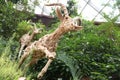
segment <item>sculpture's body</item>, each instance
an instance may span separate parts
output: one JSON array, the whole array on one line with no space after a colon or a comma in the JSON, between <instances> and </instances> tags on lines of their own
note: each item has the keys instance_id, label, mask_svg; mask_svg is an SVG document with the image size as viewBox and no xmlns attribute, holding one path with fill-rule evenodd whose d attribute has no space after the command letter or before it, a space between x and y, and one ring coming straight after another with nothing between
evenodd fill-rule
<instances>
[{"instance_id":1,"label":"sculpture's body","mask_svg":"<svg viewBox=\"0 0 120 80\"><path fill-rule=\"evenodd\" d=\"M37 29L36 25L34 24L33 28L32 29L33 31L31 35L28 31L28 33L23 35L20 39L20 43L21 45L18 56L18 60L21 56L22 51L26 45L27 47L31 42L31 41L35 35L36 34L40 33L39 30L41 29Z\"/></svg>"},{"instance_id":2,"label":"sculpture's body","mask_svg":"<svg viewBox=\"0 0 120 80\"><path fill-rule=\"evenodd\" d=\"M35 41L32 43L25 49L24 54L23 54L19 63L19 68L22 65L23 61L27 58L31 51L33 51L32 54L32 59L30 63L26 65L26 67L37 62L39 58L40 59L46 57L48 60L47 64L44 67L38 75L38 78L41 78L44 74L47 71L48 67L55 57L56 56L56 52L55 51L57 47L57 44L61 36L66 33L70 31L72 31L81 30L82 28L82 26L77 25L80 24L79 20L81 19L77 19L77 22L74 22L76 21L72 19L68 14L66 7L64 5L57 3L55 4L50 4L46 6L48 6L57 5L62 7L65 15L63 16L61 13L59 8L57 8L56 12L59 19L60 19L61 23L60 25L53 33L49 34L46 35L42 37L37 41Z\"/></svg>"}]
</instances>

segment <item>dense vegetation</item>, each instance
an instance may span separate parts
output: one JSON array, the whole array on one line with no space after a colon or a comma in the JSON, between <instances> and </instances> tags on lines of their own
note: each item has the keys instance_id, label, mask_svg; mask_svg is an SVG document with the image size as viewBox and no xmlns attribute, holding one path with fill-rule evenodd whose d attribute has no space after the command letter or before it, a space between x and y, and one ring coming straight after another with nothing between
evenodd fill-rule
<instances>
[{"instance_id":1,"label":"dense vegetation","mask_svg":"<svg viewBox=\"0 0 120 80\"><path fill-rule=\"evenodd\" d=\"M93 23L88 21L84 20L82 25L85 28L81 31L75 32L70 32L62 37L59 43L57 50L57 56L53 63L52 63L47 72L43 78L43 80L58 80L56 79L61 78L64 80L80 80L80 79L84 80L85 78L93 80L119 80L120 78L120 27L113 23L117 20L118 16L114 18L109 20L109 22L103 24L98 26L93 25ZM0 5L3 8L0 8L0 36L0 80L16 80L21 76L23 75L23 71L21 69L17 70L18 61L16 58L18 54L18 52L20 45L18 39L19 41L20 36L29 30L30 30L30 24L25 20L29 18L28 17L26 12L19 12L16 10L12 8L13 4L10 2L7 4L1 1L2 5ZM38 73L43 67L47 61L46 59L41 59L43 60L39 60L39 62L28 69L27 73L26 73L28 80L32 80L32 79L36 80L36 77ZM47 29L48 30L45 29L43 24L39 23L36 23L38 27L43 27L44 29L43 33L39 34L34 38L37 39L46 34L51 32L57 28L59 24L59 22L55 22L51 24L51 28ZM32 14L28 15L31 16L31 15Z\"/></svg>"}]
</instances>

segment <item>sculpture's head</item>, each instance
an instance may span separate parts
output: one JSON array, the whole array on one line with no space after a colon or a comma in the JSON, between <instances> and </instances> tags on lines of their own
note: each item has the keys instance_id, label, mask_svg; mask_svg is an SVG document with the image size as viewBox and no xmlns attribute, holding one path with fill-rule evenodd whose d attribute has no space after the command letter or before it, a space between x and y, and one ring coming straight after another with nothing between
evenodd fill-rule
<instances>
[{"instance_id":1,"label":"sculpture's head","mask_svg":"<svg viewBox=\"0 0 120 80\"><path fill-rule=\"evenodd\" d=\"M37 34L42 32L44 30L41 28L37 28L35 23L29 23L33 26L31 28L33 32L33 34Z\"/></svg>"},{"instance_id":2,"label":"sculpture's head","mask_svg":"<svg viewBox=\"0 0 120 80\"><path fill-rule=\"evenodd\" d=\"M68 13L67 8L62 4L58 3L55 3L51 4L47 4L47 6L53 6L54 5L61 6L61 7L63 10L64 14L61 13L61 9L57 7L56 10L57 17L59 18L61 22L60 27L62 27L64 31L65 29L66 32L71 31L82 30L83 27L81 25L81 19L79 17L71 18Z\"/></svg>"}]
</instances>

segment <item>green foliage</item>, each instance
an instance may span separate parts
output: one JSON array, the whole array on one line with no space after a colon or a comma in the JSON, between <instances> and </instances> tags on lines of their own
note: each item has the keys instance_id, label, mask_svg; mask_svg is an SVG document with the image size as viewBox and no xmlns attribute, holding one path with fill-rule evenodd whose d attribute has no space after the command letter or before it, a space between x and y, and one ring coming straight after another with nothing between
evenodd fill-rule
<instances>
[{"instance_id":1,"label":"green foliage","mask_svg":"<svg viewBox=\"0 0 120 80\"><path fill-rule=\"evenodd\" d=\"M12 37L11 36L15 31L16 33L16 30L18 23L25 19L26 19L32 15L28 13L24 11L24 12L19 11L13 8L13 6L14 6L12 2L7 2L7 4L1 4L0 7L0 35L6 38ZM2 0L0 2L1 3Z\"/></svg>"},{"instance_id":2,"label":"green foliage","mask_svg":"<svg viewBox=\"0 0 120 80\"><path fill-rule=\"evenodd\" d=\"M32 23L28 21L24 20L22 22L18 23L18 26L16 30L16 35L17 33L16 38L18 39L23 35L27 33L31 33L30 34L32 33L35 26L36 25L37 28L39 28L43 29L43 32L45 32L45 24L44 26L41 22L37 23L34 23L35 25L32 25ZM35 36L38 38L41 37L39 36L43 34L41 33Z\"/></svg>"},{"instance_id":3,"label":"green foliage","mask_svg":"<svg viewBox=\"0 0 120 80\"><path fill-rule=\"evenodd\" d=\"M63 53L61 50L62 53L59 53L58 56L58 60L59 60L63 62L64 62L64 66L63 67L64 72L62 72L64 75L65 77L66 73L68 74L69 72L69 76L66 76L69 77L69 79L67 78L67 80L77 80L79 79L79 75L80 71L78 64L77 63L76 65L77 61L74 57L67 55L67 53L63 54ZM64 78L63 76L62 78ZM67 66L67 67L66 68L66 66ZM64 68L65 68L65 69L64 70ZM68 72L65 72L66 71Z\"/></svg>"},{"instance_id":4,"label":"green foliage","mask_svg":"<svg viewBox=\"0 0 120 80\"><path fill-rule=\"evenodd\" d=\"M18 53L18 47L19 43L16 41L15 41L14 37L15 39L16 34L13 34L11 38L10 37L8 41L7 42L6 40L4 45L6 46L2 47L2 55L6 56L10 56L11 59L15 59L17 54L15 53ZM1 39L2 41L2 38ZM2 45L2 44L1 43L1 45Z\"/></svg>"},{"instance_id":5,"label":"green foliage","mask_svg":"<svg viewBox=\"0 0 120 80\"><path fill-rule=\"evenodd\" d=\"M16 3L21 0L10 0L11 2Z\"/></svg>"},{"instance_id":6,"label":"green foliage","mask_svg":"<svg viewBox=\"0 0 120 80\"><path fill-rule=\"evenodd\" d=\"M115 8L116 7L117 7L119 11L120 14L120 1L118 0L116 0Z\"/></svg>"},{"instance_id":7,"label":"green foliage","mask_svg":"<svg viewBox=\"0 0 120 80\"><path fill-rule=\"evenodd\" d=\"M74 32L70 32L64 36L62 36L61 40L59 43L57 50L57 56L55 60L53 62L48 69L47 73L44 75L43 80L56 80L59 78L63 78L63 80L79 80L85 76L89 77L93 80L110 80L114 78L112 77L118 77L117 80L119 80L120 74L120 45L120 28L113 22L116 22L119 16L119 15L115 16L115 17L104 14L104 16L109 22L103 24L99 26L96 26L92 23L88 21L83 20L84 24L83 23L84 28L82 31ZM19 44L16 40L21 36L29 31L31 32L31 25L24 19L27 19L29 15L27 13L27 16L25 11L21 12L14 9L13 8L13 3L10 2L9 1L7 5L3 0L0 1L2 3L4 3L0 5L0 35L4 37L0 37L0 80L16 80L21 76L23 72L20 70L17 71L17 63L16 57L18 54ZM42 59L36 64L29 68L26 75L27 75L28 80L36 79L36 76L46 63L47 61L46 59ZM56 22L57 20L56 21L52 23L50 28L44 29L42 33L36 36L36 40L37 39L46 34L52 32L58 27L59 23L60 22ZM71 16L73 16L77 15L76 13L76 9L73 7L75 3L74 0L72 0L69 4ZM37 27L42 28L46 27L40 23L36 23ZM5 39L8 38L8 40Z\"/></svg>"},{"instance_id":8,"label":"green foliage","mask_svg":"<svg viewBox=\"0 0 120 80\"><path fill-rule=\"evenodd\" d=\"M23 73L19 70L17 70L17 65L15 61L10 61L12 60L12 56L11 59L9 57L11 53L12 55L12 51L11 48L14 42L13 41L13 36L10 40L9 38L9 41L4 41L2 37L0 40L1 43L0 46L2 50L0 52L0 80L17 80L19 76L20 77L22 74ZM1 45L5 44L4 45L4 46Z\"/></svg>"},{"instance_id":9,"label":"green foliage","mask_svg":"<svg viewBox=\"0 0 120 80\"><path fill-rule=\"evenodd\" d=\"M17 63L16 65L15 61L12 61L8 58L4 56L1 56L0 59L0 64L1 62L0 67L0 80L18 80L18 79L22 74L23 73L19 70L17 70ZM3 54L4 54L4 53L3 52Z\"/></svg>"},{"instance_id":10,"label":"green foliage","mask_svg":"<svg viewBox=\"0 0 120 80\"><path fill-rule=\"evenodd\" d=\"M75 0L70 0L67 2L69 6L67 8L70 16L77 16L78 15L77 10L77 8Z\"/></svg>"},{"instance_id":11,"label":"green foliage","mask_svg":"<svg viewBox=\"0 0 120 80\"><path fill-rule=\"evenodd\" d=\"M18 51L18 41L17 43L14 39L16 35L15 33L8 41L6 41L2 38L0 38L0 43L1 41L0 48L1 48L0 55L0 80L19 80L17 79L23 75L23 72L19 69L18 68L18 64L16 58ZM29 78L31 77L29 76L26 77L28 78L26 79L31 80ZM5 44L4 45L4 46L1 45Z\"/></svg>"},{"instance_id":12,"label":"green foliage","mask_svg":"<svg viewBox=\"0 0 120 80\"><path fill-rule=\"evenodd\" d=\"M32 28L32 26L30 25L31 24L26 21L21 21L23 22L18 23L17 32L17 34L21 36L22 35L26 34L26 33L30 32L30 31Z\"/></svg>"},{"instance_id":13,"label":"green foliage","mask_svg":"<svg viewBox=\"0 0 120 80\"><path fill-rule=\"evenodd\" d=\"M66 36L62 38L60 44L58 48L58 55L61 54L66 54L74 59L71 61L71 65L73 65L72 63L78 64L77 65L80 70L79 75L81 77L85 75L89 76L94 80L109 80L112 76L108 74L110 74L119 70L119 62L120 64L119 57L120 57L119 52L120 52L119 43L120 41L119 36L120 28L115 25L114 24L109 22L110 23L106 23L98 27L93 25L90 24L92 23L86 23L84 24L88 26L83 28L85 29L81 32L71 33L66 35ZM77 71L77 68L76 66L75 69L74 71ZM61 57L61 60L63 60L67 58L62 59ZM76 59L76 61L73 60ZM71 73L73 74L73 71ZM120 74L119 72L118 75ZM74 75L73 78L74 80ZM68 63L67 61L66 63ZM74 74L76 74L75 72Z\"/></svg>"},{"instance_id":14,"label":"green foliage","mask_svg":"<svg viewBox=\"0 0 120 80\"><path fill-rule=\"evenodd\" d=\"M5 47L6 43L6 42L1 36L0 38L0 52L2 52L4 47ZM1 55L1 54L0 53L0 55Z\"/></svg>"}]
</instances>

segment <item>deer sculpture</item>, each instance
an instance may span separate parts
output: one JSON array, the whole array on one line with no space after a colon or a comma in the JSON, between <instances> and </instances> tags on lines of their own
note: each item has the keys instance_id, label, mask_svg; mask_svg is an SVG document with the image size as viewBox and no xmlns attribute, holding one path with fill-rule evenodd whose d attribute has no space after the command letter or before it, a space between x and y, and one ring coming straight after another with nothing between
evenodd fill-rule
<instances>
[{"instance_id":1,"label":"deer sculpture","mask_svg":"<svg viewBox=\"0 0 120 80\"><path fill-rule=\"evenodd\" d=\"M36 63L39 59L43 58L47 58L48 60L46 64L40 72L37 77L39 79L41 79L47 70L52 61L55 59L56 53L55 51L57 47L57 44L61 36L70 31L73 31L82 30L83 27L81 25L80 27L81 21L79 18L72 19L69 15L67 9L63 4L59 3L55 3L51 4L46 4L46 6L59 6L63 9L64 15L61 13L61 11L59 7L56 8L56 12L57 16L60 20L61 22L58 28L53 32L49 34L47 34L39 39L38 41L35 41L28 46L26 48L24 51L24 53L21 58L19 62L19 69L23 63L28 56L31 55L32 55L32 59L31 60L24 68L25 69L29 66Z\"/></svg>"},{"instance_id":2,"label":"deer sculpture","mask_svg":"<svg viewBox=\"0 0 120 80\"><path fill-rule=\"evenodd\" d=\"M28 46L31 42L33 38L36 34L41 33L40 30L43 30L41 28L37 28L35 24L33 22L32 24L33 26L31 28L33 32L32 33L31 35L29 31L28 33L23 35L20 39L21 40L19 40L21 45L20 48L18 56L18 60L20 58L23 50L25 46Z\"/></svg>"}]
</instances>

